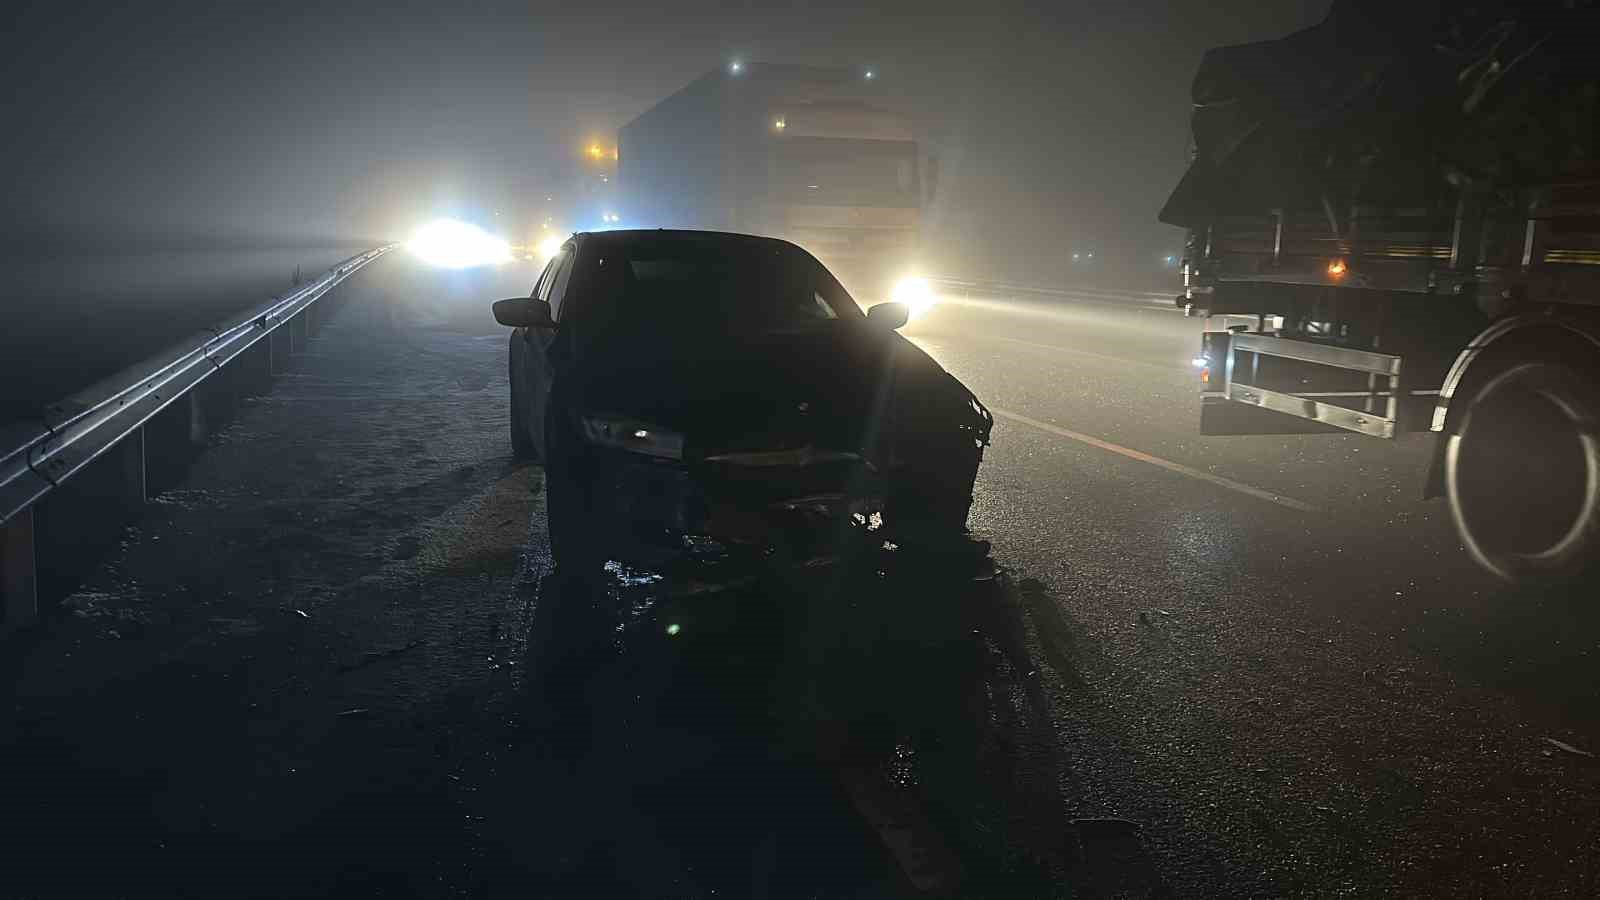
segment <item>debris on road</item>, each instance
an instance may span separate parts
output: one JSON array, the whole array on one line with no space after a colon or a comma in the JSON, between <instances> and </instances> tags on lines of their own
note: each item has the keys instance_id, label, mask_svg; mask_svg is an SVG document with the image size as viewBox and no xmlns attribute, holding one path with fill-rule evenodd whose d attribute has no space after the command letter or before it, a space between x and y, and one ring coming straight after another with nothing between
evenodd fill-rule
<instances>
[{"instance_id":1,"label":"debris on road","mask_svg":"<svg viewBox=\"0 0 1600 900\"><path fill-rule=\"evenodd\" d=\"M1581 749L1571 744L1549 736L1544 736L1541 741L1567 754L1588 759L1596 759L1595 754Z\"/></svg>"},{"instance_id":2,"label":"debris on road","mask_svg":"<svg viewBox=\"0 0 1600 900\"><path fill-rule=\"evenodd\" d=\"M940 893L952 890L959 886L964 876L960 860L912 797L893 790L875 773L846 767L838 773L852 804L867 822L890 852L906 877L918 891Z\"/></svg>"},{"instance_id":3,"label":"debris on road","mask_svg":"<svg viewBox=\"0 0 1600 900\"><path fill-rule=\"evenodd\" d=\"M1083 818L1071 820L1070 824L1084 837L1104 837L1125 835L1142 829L1142 823L1131 820L1119 818Z\"/></svg>"},{"instance_id":4,"label":"debris on road","mask_svg":"<svg viewBox=\"0 0 1600 900\"><path fill-rule=\"evenodd\" d=\"M354 662L339 666L339 672L350 672L402 654L422 646L427 642L419 639L398 647L364 653L361 658Z\"/></svg>"}]
</instances>

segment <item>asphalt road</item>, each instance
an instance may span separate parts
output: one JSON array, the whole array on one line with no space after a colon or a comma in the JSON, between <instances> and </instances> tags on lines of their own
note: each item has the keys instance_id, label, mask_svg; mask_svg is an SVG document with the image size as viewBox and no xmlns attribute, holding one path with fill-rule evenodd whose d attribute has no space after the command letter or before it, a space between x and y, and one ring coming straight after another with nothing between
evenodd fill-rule
<instances>
[{"instance_id":1,"label":"asphalt road","mask_svg":"<svg viewBox=\"0 0 1600 900\"><path fill-rule=\"evenodd\" d=\"M1588 597L1512 593L1475 570L1457 548L1442 504L1419 500L1428 441L1335 436L1199 438L1193 370L1198 322L1139 295L1095 291L1046 301L952 296L906 331L995 409L998 424L980 476L972 530L991 544L997 576L889 556L837 579L694 595L631 572L597 598L548 578L540 471L511 462L506 444L505 332L487 322L486 301L525 292L531 271L428 273L397 256L347 285L343 308L270 395L248 403L176 490L160 498L46 629L5 639L11 720L0 757L9 833L28 835L12 881L37 896L112 886L119 893L309 895L337 890L441 895L956 896L1594 896L1600 889L1596 677L1600 619ZM595 602L622 604L630 624L614 643L576 651L560 642L559 614ZM781 640L723 645L689 618L680 641L663 639L660 622L721 611Z\"/></svg>"}]
</instances>

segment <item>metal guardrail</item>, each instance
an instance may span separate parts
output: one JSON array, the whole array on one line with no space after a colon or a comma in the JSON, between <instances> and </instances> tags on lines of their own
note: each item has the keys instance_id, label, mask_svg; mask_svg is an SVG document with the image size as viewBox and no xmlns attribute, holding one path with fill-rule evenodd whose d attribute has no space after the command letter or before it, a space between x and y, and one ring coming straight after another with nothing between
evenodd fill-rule
<instances>
[{"instance_id":1,"label":"metal guardrail","mask_svg":"<svg viewBox=\"0 0 1600 900\"><path fill-rule=\"evenodd\" d=\"M310 282L214 329L203 330L159 353L67 398L45 406L37 424L20 425L0 434L0 598L5 599L0 623L13 624L20 618L29 618L35 602L32 507L117 446L131 440L138 441L134 491L144 500L143 428L154 417L188 395L198 385L264 341L269 378L280 355L305 334L307 310L350 275L393 248L389 245L349 258Z\"/></svg>"}]
</instances>

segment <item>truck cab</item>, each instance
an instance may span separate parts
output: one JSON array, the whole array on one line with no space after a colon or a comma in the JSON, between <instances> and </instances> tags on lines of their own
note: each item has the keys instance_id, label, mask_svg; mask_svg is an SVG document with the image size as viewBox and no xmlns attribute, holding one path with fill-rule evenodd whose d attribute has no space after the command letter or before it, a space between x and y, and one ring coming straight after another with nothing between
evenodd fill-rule
<instances>
[{"instance_id":1,"label":"truck cab","mask_svg":"<svg viewBox=\"0 0 1600 900\"><path fill-rule=\"evenodd\" d=\"M894 111L863 71L748 62L709 72L619 129L617 170L622 205L633 225L735 231L790 240L811 252L838 274L853 294L866 300L886 299L892 283L916 268L924 207L936 182L936 165L926 158L911 118Z\"/></svg>"}]
</instances>

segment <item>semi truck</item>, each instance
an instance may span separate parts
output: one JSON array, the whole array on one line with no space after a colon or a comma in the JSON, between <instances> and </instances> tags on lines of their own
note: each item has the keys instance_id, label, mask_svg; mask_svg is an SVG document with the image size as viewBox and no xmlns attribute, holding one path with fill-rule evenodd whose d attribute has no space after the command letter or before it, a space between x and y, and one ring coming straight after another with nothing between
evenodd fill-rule
<instances>
[{"instance_id":1,"label":"semi truck","mask_svg":"<svg viewBox=\"0 0 1600 900\"><path fill-rule=\"evenodd\" d=\"M910 118L885 107L870 72L742 61L708 72L619 129L616 161L620 214L629 225L734 231L783 238L808 249L838 275L859 301L890 294L896 281L915 273L923 208L936 182L933 163L919 152L919 140Z\"/></svg>"},{"instance_id":2,"label":"semi truck","mask_svg":"<svg viewBox=\"0 0 1600 900\"><path fill-rule=\"evenodd\" d=\"M1591 45L1600 25L1594 0L1335 0L1324 22L1279 40L1210 50L1194 79L1190 166L1161 213L1162 221L1188 229L1180 306L1206 319L1198 356L1203 435L1354 432L1384 440L1417 431L1438 435L1422 485L1426 497L1444 496L1462 546L1487 570L1513 583L1591 582L1600 567L1600 87L1600 58Z\"/></svg>"}]
</instances>

